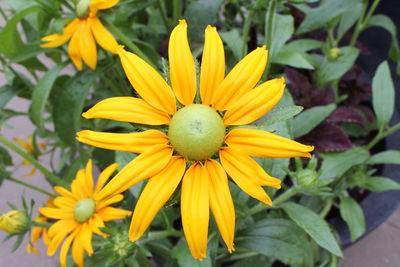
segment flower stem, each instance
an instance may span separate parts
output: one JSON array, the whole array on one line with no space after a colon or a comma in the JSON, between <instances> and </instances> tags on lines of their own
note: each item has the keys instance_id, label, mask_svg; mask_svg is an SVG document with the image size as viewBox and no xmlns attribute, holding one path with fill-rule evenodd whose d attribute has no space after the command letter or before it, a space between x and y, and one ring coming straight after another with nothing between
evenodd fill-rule
<instances>
[{"instance_id":1,"label":"flower stem","mask_svg":"<svg viewBox=\"0 0 400 267\"><path fill-rule=\"evenodd\" d=\"M173 0L173 19L172 23L174 24L178 23L179 18L180 19L182 7L182 1L180 0Z\"/></svg>"},{"instance_id":2,"label":"flower stem","mask_svg":"<svg viewBox=\"0 0 400 267\"><path fill-rule=\"evenodd\" d=\"M57 184L64 187L69 188L69 184L64 181L60 178L48 170L42 165L33 157L25 152L17 146L2 136L0 136L0 143L2 143L11 149L24 158L28 161L43 173L48 179L56 184Z\"/></svg>"},{"instance_id":3,"label":"flower stem","mask_svg":"<svg viewBox=\"0 0 400 267\"><path fill-rule=\"evenodd\" d=\"M120 31L117 27L105 20L104 19L104 23L111 31L113 33L120 39L122 43L126 45L130 50L148 63L154 68L156 68L152 61L132 42L129 39L125 34Z\"/></svg>"},{"instance_id":4,"label":"flower stem","mask_svg":"<svg viewBox=\"0 0 400 267\"><path fill-rule=\"evenodd\" d=\"M50 223L44 222L40 222L32 221L32 224L37 227L39 227L48 228L52 226L52 224Z\"/></svg>"},{"instance_id":5,"label":"flower stem","mask_svg":"<svg viewBox=\"0 0 400 267\"><path fill-rule=\"evenodd\" d=\"M183 233L182 232L171 229L169 230L153 232L149 233L148 237L140 242L143 244L150 241L158 239L161 239L165 237L170 236L183 237Z\"/></svg>"},{"instance_id":6,"label":"flower stem","mask_svg":"<svg viewBox=\"0 0 400 267\"><path fill-rule=\"evenodd\" d=\"M372 141L368 144L367 149L369 150L375 145L382 139L398 130L400 130L400 123L399 123L394 126L390 128L386 131L382 132L379 132Z\"/></svg>"},{"instance_id":7,"label":"flower stem","mask_svg":"<svg viewBox=\"0 0 400 267\"><path fill-rule=\"evenodd\" d=\"M55 196L51 193L45 190L30 184L25 182L12 177L6 177L4 178L8 180L24 186L31 189L36 191L42 193L51 197L53 197Z\"/></svg>"},{"instance_id":8,"label":"flower stem","mask_svg":"<svg viewBox=\"0 0 400 267\"><path fill-rule=\"evenodd\" d=\"M370 18L378 5L380 1L381 0L375 0L368 11L368 12L364 19L364 17L367 7L368 1L366 0L364 2L363 0L363 5L361 13L357 23L355 27L355 30L353 34L352 38L350 42L350 46L354 46L357 40L359 35L364 28L366 27Z\"/></svg>"},{"instance_id":9,"label":"flower stem","mask_svg":"<svg viewBox=\"0 0 400 267\"><path fill-rule=\"evenodd\" d=\"M243 40L241 54L241 58L243 58L247 52L246 49L246 47L248 36L250 25L251 24L252 10L249 10L248 13L247 17L245 21L243 32Z\"/></svg>"},{"instance_id":10,"label":"flower stem","mask_svg":"<svg viewBox=\"0 0 400 267\"><path fill-rule=\"evenodd\" d=\"M273 23L275 12L276 6L276 2L275 0L271 0L269 4L268 12L268 16L267 25L265 31L265 46L266 44L268 51L269 49L269 57L271 54L271 47L272 37ZM267 80L271 63L270 56L267 62L267 65L263 74L262 79L263 81Z\"/></svg>"},{"instance_id":11,"label":"flower stem","mask_svg":"<svg viewBox=\"0 0 400 267\"><path fill-rule=\"evenodd\" d=\"M333 198L329 198L326 203L323 209L322 210L319 214L321 218L325 218L327 214L328 214L331 209L333 202Z\"/></svg>"},{"instance_id":12,"label":"flower stem","mask_svg":"<svg viewBox=\"0 0 400 267\"><path fill-rule=\"evenodd\" d=\"M158 4L157 5L159 9L161 16L163 22L166 29L166 32L169 33L170 29L170 27L167 16L167 12L166 11L164 2L162 0L158 0Z\"/></svg>"}]
</instances>

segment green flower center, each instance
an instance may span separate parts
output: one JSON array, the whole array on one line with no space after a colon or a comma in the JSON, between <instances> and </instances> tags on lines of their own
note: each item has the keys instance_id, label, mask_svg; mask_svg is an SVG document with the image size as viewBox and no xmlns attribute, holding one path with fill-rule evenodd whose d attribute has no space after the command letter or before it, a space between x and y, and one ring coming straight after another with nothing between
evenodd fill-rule
<instances>
[{"instance_id":1,"label":"green flower center","mask_svg":"<svg viewBox=\"0 0 400 267\"><path fill-rule=\"evenodd\" d=\"M185 157L189 160L206 160L219 150L223 142L225 134L225 126L220 115L215 110L208 106L200 104L192 104L181 109L174 115L170 123L168 134L171 143L175 150L181 155Z\"/></svg>"},{"instance_id":2,"label":"green flower center","mask_svg":"<svg viewBox=\"0 0 400 267\"><path fill-rule=\"evenodd\" d=\"M88 198L80 200L75 204L74 211L74 219L80 223L83 223L90 219L93 214L94 214L96 206L96 202L92 199L91 198Z\"/></svg>"},{"instance_id":3,"label":"green flower center","mask_svg":"<svg viewBox=\"0 0 400 267\"><path fill-rule=\"evenodd\" d=\"M80 0L76 7L76 14L78 18L83 19L84 19L88 17L90 13L90 6L91 0Z\"/></svg>"}]
</instances>

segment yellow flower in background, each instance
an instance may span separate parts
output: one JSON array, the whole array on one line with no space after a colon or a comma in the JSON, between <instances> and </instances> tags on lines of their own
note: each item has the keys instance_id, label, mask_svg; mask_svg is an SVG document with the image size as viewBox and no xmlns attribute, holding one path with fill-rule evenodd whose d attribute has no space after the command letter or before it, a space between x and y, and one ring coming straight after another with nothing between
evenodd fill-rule
<instances>
[{"instance_id":1,"label":"yellow flower in background","mask_svg":"<svg viewBox=\"0 0 400 267\"><path fill-rule=\"evenodd\" d=\"M269 186L279 189L281 181L269 175L249 156L278 158L285 157L310 157L309 153L313 148L262 130L228 127L248 124L258 119L278 103L283 94L285 86L283 78L265 82L255 88L263 73L267 60L268 53L264 47L258 48L243 58L225 78L225 63L223 43L214 27L208 26L205 32L205 42L202 59L199 90L202 104L194 104L197 88L195 64L188 43L186 22L182 19L172 32L169 43L169 56L171 88L156 70L133 53L126 52L121 46L118 51L125 72L132 85L142 98L128 97L114 97L103 100L82 115L86 118L99 118L151 125L168 125L167 134L157 130L128 133L106 133L86 130L78 133L78 140L87 144L108 149L131 152L140 154L120 171L104 188L101 196L120 193L146 178L150 178L139 198L133 214L129 235L130 241L136 241L146 230L159 210L171 196L182 180L181 205L182 224L189 247L194 258L201 259L206 257L206 253L210 208L213 213L222 237L230 252L234 251L235 212L228 184L228 175L241 189L254 198L272 206L272 201L261 186ZM184 106L177 110L176 99Z\"/></svg>"},{"instance_id":2,"label":"yellow flower in background","mask_svg":"<svg viewBox=\"0 0 400 267\"><path fill-rule=\"evenodd\" d=\"M82 70L82 59L91 69L95 70L97 62L97 53L96 42L104 49L112 53L116 53L118 47L118 43L113 36L103 25L97 17L98 10L108 9L116 5L120 0L81 0L77 8L78 17L75 19L65 27L62 34L54 34L43 37L41 40L48 43L40 45L44 48L54 48L62 45L70 40L68 47L68 52L71 59L78 70Z\"/></svg>"},{"instance_id":3,"label":"yellow flower in background","mask_svg":"<svg viewBox=\"0 0 400 267\"><path fill-rule=\"evenodd\" d=\"M10 234L19 234L25 232L27 229L29 221L29 219L24 211L16 210L12 210L0 216L0 229Z\"/></svg>"},{"instance_id":4,"label":"yellow flower in background","mask_svg":"<svg viewBox=\"0 0 400 267\"><path fill-rule=\"evenodd\" d=\"M34 155L34 151L33 142L32 136L28 136L27 139L27 141L25 141L19 138L14 138L14 141L21 147L30 155ZM25 175L27 177L29 177L33 175L36 171L37 170L35 166L30 172ZM37 143L37 146L43 150L44 152L46 149L46 145L43 143ZM24 159L21 164L27 166L31 165L31 164L28 160Z\"/></svg>"},{"instance_id":5,"label":"yellow flower in background","mask_svg":"<svg viewBox=\"0 0 400 267\"><path fill-rule=\"evenodd\" d=\"M30 240L27 246L27 253L30 254L33 252L37 255L39 256L39 254L36 247L37 243L42 236L44 242L48 247L50 243L50 240L47 233L47 228L38 226L34 226L32 230ZM50 197L46 202L46 206L49 207L55 208L54 203L54 199ZM47 222L48 218L44 216L39 216L33 221L38 222Z\"/></svg>"},{"instance_id":6,"label":"yellow flower in background","mask_svg":"<svg viewBox=\"0 0 400 267\"><path fill-rule=\"evenodd\" d=\"M50 239L47 252L49 256L54 255L64 239L65 239L60 252L60 262L62 267L66 266L66 259L68 251L72 243L72 255L75 262L79 267L82 267L84 263L84 250L90 256L93 252L91 241L93 233L100 235L104 237L107 236L98 228L105 227L104 222L118 219L122 219L131 214L131 211L122 210L109 206L123 200L123 194L114 193L108 194L102 188L112 174L118 167L117 163L112 164L101 173L95 187L92 175L92 164L90 159L84 170L79 170L74 181L71 184L71 191L59 186L55 186L54 190L62 196L54 198L54 207L50 206L38 209L45 217L58 220L49 229L47 234Z\"/></svg>"}]
</instances>

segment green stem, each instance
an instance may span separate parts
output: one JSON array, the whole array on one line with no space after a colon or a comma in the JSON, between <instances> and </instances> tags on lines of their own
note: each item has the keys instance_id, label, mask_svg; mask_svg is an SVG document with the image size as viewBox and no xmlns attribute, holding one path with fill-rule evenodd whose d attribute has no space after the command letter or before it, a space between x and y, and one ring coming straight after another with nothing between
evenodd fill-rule
<instances>
[{"instance_id":1,"label":"green stem","mask_svg":"<svg viewBox=\"0 0 400 267\"><path fill-rule=\"evenodd\" d=\"M130 41L128 37L117 28L117 27L105 20L103 20L104 23L106 27L108 27L111 31L113 33L120 39L123 44L124 44L133 52L148 63L154 68L156 68L154 64L149 59L134 43Z\"/></svg>"},{"instance_id":2,"label":"green stem","mask_svg":"<svg viewBox=\"0 0 400 267\"><path fill-rule=\"evenodd\" d=\"M53 197L55 196L51 193L45 190L30 184L25 182L12 177L4 177L8 180L24 186L34 190L38 192L42 193L51 197Z\"/></svg>"},{"instance_id":3,"label":"green stem","mask_svg":"<svg viewBox=\"0 0 400 267\"><path fill-rule=\"evenodd\" d=\"M331 260L330 267L337 267L337 257L333 254L331 254Z\"/></svg>"},{"instance_id":4,"label":"green stem","mask_svg":"<svg viewBox=\"0 0 400 267\"><path fill-rule=\"evenodd\" d=\"M31 223L35 226L39 227L48 228L52 226L52 225L51 223L43 222L38 222L34 221Z\"/></svg>"},{"instance_id":5,"label":"green stem","mask_svg":"<svg viewBox=\"0 0 400 267\"><path fill-rule=\"evenodd\" d=\"M350 42L350 46L354 46L357 40L359 35L363 29L367 26L369 20L376 8L380 1L381 0L375 0L371 6L367 14L364 19L364 16L367 8L368 2L367 0L366 0L363 3L363 5L361 13L357 23L355 27L355 30L353 34L352 38Z\"/></svg>"},{"instance_id":6,"label":"green stem","mask_svg":"<svg viewBox=\"0 0 400 267\"><path fill-rule=\"evenodd\" d=\"M14 151L28 161L43 173L48 179L56 184L57 184L64 187L69 188L69 184L64 181L60 178L52 173L46 168L42 165L33 157L25 152L17 146L2 136L0 136L0 143L2 143Z\"/></svg>"},{"instance_id":7,"label":"green stem","mask_svg":"<svg viewBox=\"0 0 400 267\"><path fill-rule=\"evenodd\" d=\"M175 24L177 24L179 19L180 19L181 15L182 5L182 0L173 0L173 19L172 23Z\"/></svg>"},{"instance_id":8,"label":"green stem","mask_svg":"<svg viewBox=\"0 0 400 267\"><path fill-rule=\"evenodd\" d=\"M244 252L246 253L237 254L230 257L229 260L235 260L244 259L250 257L252 257L260 254L256 252Z\"/></svg>"},{"instance_id":9,"label":"green stem","mask_svg":"<svg viewBox=\"0 0 400 267\"><path fill-rule=\"evenodd\" d=\"M276 6L276 2L275 0L271 0L269 4L267 26L265 30L266 31L265 36L265 43L269 52L269 56L270 56L272 51L271 52L272 33L273 21L275 13ZM271 63L270 57L269 60L267 61L267 65L263 74L262 79L263 81L267 80Z\"/></svg>"},{"instance_id":10,"label":"green stem","mask_svg":"<svg viewBox=\"0 0 400 267\"><path fill-rule=\"evenodd\" d=\"M380 1L381 0L375 0L371 6L364 20L363 19L362 28L365 28L367 25L369 21L369 20L373 14L378 5Z\"/></svg>"},{"instance_id":11,"label":"green stem","mask_svg":"<svg viewBox=\"0 0 400 267\"><path fill-rule=\"evenodd\" d=\"M325 218L327 214L328 214L331 209L333 202L333 198L329 198L326 203L324 207L320 213L319 212L320 217Z\"/></svg>"},{"instance_id":12,"label":"green stem","mask_svg":"<svg viewBox=\"0 0 400 267\"><path fill-rule=\"evenodd\" d=\"M243 58L247 52L246 46L247 44L248 35L251 22L252 12L252 10L249 10L248 13L247 17L245 21L243 32L243 40L241 54L241 58Z\"/></svg>"},{"instance_id":13,"label":"green stem","mask_svg":"<svg viewBox=\"0 0 400 267\"><path fill-rule=\"evenodd\" d=\"M8 18L5 13L3 9L1 7L0 9L0 13L7 24L8 21Z\"/></svg>"},{"instance_id":14,"label":"green stem","mask_svg":"<svg viewBox=\"0 0 400 267\"><path fill-rule=\"evenodd\" d=\"M166 32L169 33L170 31L170 27L167 16L166 14L167 14L164 3L162 0L158 0L158 6L161 16L163 22L166 29Z\"/></svg>"},{"instance_id":15,"label":"green stem","mask_svg":"<svg viewBox=\"0 0 400 267\"><path fill-rule=\"evenodd\" d=\"M168 236L182 237L184 236L182 232L171 229L169 230L154 232L149 233L148 237L140 242L143 244L153 240L161 239Z\"/></svg>"},{"instance_id":16,"label":"green stem","mask_svg":"<svg viewBox=\"0 0 400 267\"><path fill-rule=\"evenodd\" d=\"M398 130L400 130L400 123L399 123L394 126L390 128L386 131L382 132L379 132L375 138L368 144L367 149L369 150L375 145L382 139Z\"/></svg>"},{"instance_id":17,"label":"green stem","mask_svg":"<svg viewBox=\"0 0 400 267\"><path fill-rule=\"evenodd\" d=\"M291 187L291 188L287 190L273 201L275 207L276 206L277 206L298 192L296 187ZM260 203L246 212L245 215L245 216L249 216L259 212L270 207L269 205L262 203Z\"/></svg>"}]
</instances>

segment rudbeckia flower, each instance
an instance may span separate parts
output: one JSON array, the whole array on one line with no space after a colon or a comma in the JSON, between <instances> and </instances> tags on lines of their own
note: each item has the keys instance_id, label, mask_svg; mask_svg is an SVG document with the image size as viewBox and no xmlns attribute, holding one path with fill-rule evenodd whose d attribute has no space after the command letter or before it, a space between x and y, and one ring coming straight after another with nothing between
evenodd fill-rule
<instances>
[{"instance_id":1,"label":"rudbeckia flower","mask_svg":"<svg viewBox=\"0 0 400 267\"><path fill-rule=\"evenodd\" d=\"M261 77L267 61L267 52L265 47L258 48L243 58L225 77L225 64L223 44L215 28L209 25L205 31L205 42L202 60L199 91L202 103L194 103L197 87L195 64L188 43L186 22L182 19L172 32L169 43L169 56L171 88L157 72L140 58L120 47L118 51L125 72L132 85L142 98L128 97L114 97L103 100L82 115L86 118L101 118L150 125L167 125L166 134L159 130L147 130L142 132L124 133L106 133L86 130L78 133L78 140L87 144L108 149L131 152L140 154L123 168L104 188L103 194L120 193L146 178L150 178L139 198L133 214L129 232L130 241L135 241L144 233L159 210L171 196L182 180L181 214L184 233L193 257L199 259L206 257L207 240L210 208L213 213L225 244L230 252L234 250L235 211L228 185L228 175L241 189L254 198L271 205L272 201L261 186L280 188L280 180L269 175L249 156L262 157L310 157L309 153L313 148L262 130L230 127L251 123L269 111L281 98L285 86L283 78L268 81L254 88ZM181 103L182 107L177 110L176 99Z\"/></svg>"},{"instance_id":2,"label":"rudbeckia flower","mask_svg":"<svg viewBox=\"0 0 400 267\"><path fill-rule=\"evenodd\" d=\"M78 70L82 70L82 59L91 69L95 70L97 62L97 53L96 42L104 49L112 53L116 53L118 47L118 43L113 36L103 25L97 17L97 11L111 8L119 2L119 0L83 0L81 6L83 10L79 10L79 4L77 9L78 17L76 18L64 28L62 34L52 34L44 37L40 40L47 43L41 45L42 48L54 48L62 45L70 40L68 47L68 52L71 59ZM86 7L84 6L85 2L90 3Z\"/></svg>"},{"instance_id":3,"label":"rudbeckia flower","mask_svg":"<svg viewBox=\"0 0 400 267\"><path fill-rule=\"evenodd\" d=\"M27 139L27 141L25 141L19 138L14 138L14 141L28 153L28 154L33 155L34 155L34 151L33 142L32 136L28 136ZM25 175L27 177L33 176L37 169L34 167L30 172ZM43 150L44 152L46 149L46 145L43 143L37 143L37 146ZM31 165L31 164L28 160L24 159L21 164L27 166Z\"/></svg>"},{"instance_id":4,"label":"rudbeckia flower","mask_svg":"<svg viewBox=\"0 0 400 267\"><path fill-rule=\"evenodd\" d=\"M66 258L69 249L72 243L72 255L75 262L79 267L82 267L84 263L84 250L90 256L93 252L91 241L93 233L106 237L106 235L98 228L105 227L104 222L118 219L122 219L131 214L131 211L122 210L109 206L124 199L122 194L109 194L104 192L102 188L111 175L118 167L117 163L112 164L103 171L98 178L97 184L94 188L92 173L92 164L90 159L85 170L79 170L75 179L71 184L71 191L59 186L55 186L54 190L62 196L54 198L54 207L44 207L39 209L40 213L46 217L58 220L48 229L48 236L50 240L47 253L50 256L54 255L63 240L65 239L60 252L60 262L62 267L66 266Z\"/></svg>"}]
</instances>

